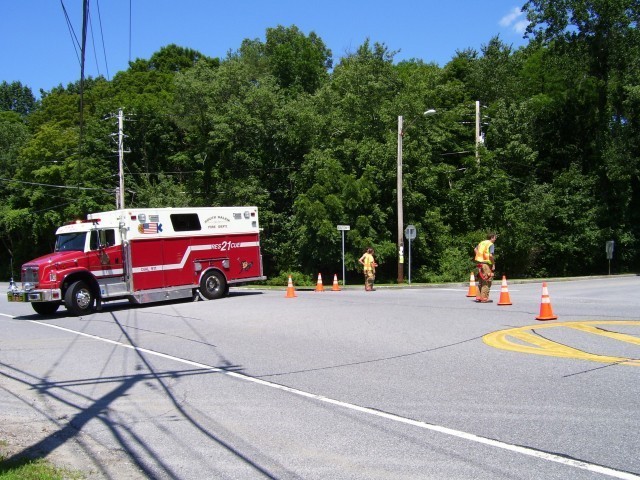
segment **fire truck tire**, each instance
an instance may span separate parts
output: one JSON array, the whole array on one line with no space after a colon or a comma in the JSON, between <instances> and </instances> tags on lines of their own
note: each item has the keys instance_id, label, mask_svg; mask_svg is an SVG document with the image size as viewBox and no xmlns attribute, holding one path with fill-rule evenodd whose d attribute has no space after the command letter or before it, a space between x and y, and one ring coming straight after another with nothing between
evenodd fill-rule
<instances>
[{"instance_id":1,"label":"fire truck tire","mask_svg":"<svg viewBox=\"0 0 640 480\"><path fill-rule=\"evenodd\" d=\"M79 316L93 312L95 305L95 298L93 293L84 281L76 281L69 287L65 293L65 306L69 312L70 312L74 315Z\"/></svg>"},{"instance_id":2,"label":"fire truck tire","mask_svg":"<svg viewBox=\"0 0 640 480\"><path fill-rule=\"evenodd\" d=\"M228 290L226 280L223 274L217 271L213 270L206 273L202 278L200 284L200 292L206 299L211 300L222 298Z\"/></svg>"},{"instance_id":3,"label":"fire truck tire","mask_svg":"<svg viewBox=\"0 0 640 480\"><path fill-rule=\"evenodd\" d=\"M35 302L31 304L35 312L41 315L50 315L55 313L58 309L60 305L59 303L51 302Z\"/></svg>"}]
</instances>

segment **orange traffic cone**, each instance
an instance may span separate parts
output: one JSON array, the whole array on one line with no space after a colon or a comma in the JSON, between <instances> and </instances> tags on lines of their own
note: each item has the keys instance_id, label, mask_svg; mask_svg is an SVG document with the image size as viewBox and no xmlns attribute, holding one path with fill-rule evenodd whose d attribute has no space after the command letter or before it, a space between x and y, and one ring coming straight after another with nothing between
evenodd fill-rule
<instances>
[{"instance_id":1,"label":"orange traffic cone","mask_svg":"<svg viewBox=\"0 0 640 480\"><path fill-rule=\"evenodd\" d=\"M475 279L473 272L471 272L468 292L466 296L469 297L477 297L478 295Z\"/></svg>"},{"instance_id":2,"label":"orange traffic cone","mask_svg":"<svg viewBox=\"0 0 640 480\"><path fill-rule=\"evenodd\" d=\"M542 296L540 308L540 314L535 318L538 320L554 320L558 318L553 312L549 296L546 282L543 282Z\"/></svg>"},{"instance_id":3,"label":"orange traffic cone","mask_svg":"<svg viewBox=\"0 0 640 480\"><path fill-rule=\"evenodd\" d=\"M340 291L340 289L338 281L337 274L334 274L333 284L332 287L332 291Z\"/></svg>"},{"instance_id":4,"label":"orange traffic cone","mask_svg":"<svg viewBox=\"0 0 640 480\"><path fill-rule=\"evenodd\" d=\"M506 279L506 276L503 275L502 280L501 291L500 295L498 304L496 305L512 305Z\"/></svg>"},{"instance_id":5,"label":"orange traffic cone","mask_svg":"<svg viewBox=\"0 0 640 480\"><path fill-rule=\"evenodd\" d=\"M297 296L294 289L292 280L291 275L289 275L288 280L288 285L285 298L292 298L297 297Z\"/></svg>"},{"instance_id":6,"label":"orange traffic cone","mask_svg":"<svg viewBox=\"0 0 640 480\"><path fill-rule=\"evenodd\" d=\"M317 283L315 290L317 292L324 292L324 289L321 275L319 272L318 276Z\"/></svg>"}]
</instances>

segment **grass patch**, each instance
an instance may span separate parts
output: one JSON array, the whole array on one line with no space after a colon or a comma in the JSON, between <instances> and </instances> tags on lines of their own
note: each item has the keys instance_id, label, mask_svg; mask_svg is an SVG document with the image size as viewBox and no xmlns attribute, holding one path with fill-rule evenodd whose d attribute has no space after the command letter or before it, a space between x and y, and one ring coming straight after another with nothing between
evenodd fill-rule
<instances>
[{"instance_id":1,"label":"grass patch","mask_svg":"<svg viewBox=\"0 0 640 480\"><path fill-rule=\"evenodd\" d=\"M83 478L82 474L65 469L58 468L43 459L18 459L9 461L2 455L0 455L0 480L80 480Z\"/></svg>"}]
</instances>

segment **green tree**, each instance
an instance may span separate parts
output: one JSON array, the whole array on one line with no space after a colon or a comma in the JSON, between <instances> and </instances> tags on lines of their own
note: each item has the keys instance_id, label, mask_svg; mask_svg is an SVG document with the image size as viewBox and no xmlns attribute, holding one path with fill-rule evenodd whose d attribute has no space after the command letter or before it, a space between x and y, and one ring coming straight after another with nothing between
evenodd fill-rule
<instances>
[{"instance_id":1,"label":"green tree","mask_svg":"<svg viewBox=\"0 0 640 480\"><path fill-rule=\"evenodd\" d=\"M268 28L266 32L266 42L264 46L264 51L270 71L275 77L282 88L311 93L315 92L328 78L328 70L332 67L331 52L313 31L307 37L294 25L287 28L280 26L273 28Z\"/></svg>"},{"instance_id":2,"label":"green tree","mask_svg":"<svg viewBox=\"0 0 640 480\"><path fill-rule=\"evenodd\" d=\"M12 111L24 116L32 112L36 107L37 103L30 88L17 81L10 83L3 81L0 84L0 111Z\"/></svg>"},{"instance_id":3,"label":"green tree","mask_svg":"<svg viewBox=\"0 0 640 480\"><path fill-rule=\"evenodd\" d=\"M557 131L562 137L566 148L574 147L575 155L581 159L582 170L597 176L597 194L605 206L596 226L625 244L625 250L635 252L631 265L640 267L640 259L637 255L640 237L640 230L637 226L640 193L637 178L640 162L637 152L631 146L638 144L638 129L632 108L634 87L638 84L638 54L640 50L640 38L637 31L637 20L640 14L640 5L632 0L590 1L577 0L564 2L530 1L523 6L531 22L527 31L539 41L549 46L553 53L578 59L574 64L580 68L572 70L574 80L567 89L564 115L554 117L566 128ZM574 119L574 126L569 123L569 119ZM563 138L573 134L568 140Z\"/></svg>"},{"instance_id":4,"label":"green tree","mask_svg":"<svg viewBox=\"0 0 640 480\"><path fill-rule=\"evenodd\" d=\"M129 73L142 72L149 72L153 71L167 73L174 73L187 71L195 66L198 62L202 61L208 63L212 66L218 66L219 60L208 57L196 50L191 49L178 46L174 44L169 44L153 54L149 60L141 59L137 59L129 64Z\"/></svg>"},{"instance_id":5,"label":"green tree","mask_svg":"<svg viewBox=\"0 0 640 480\"><path fill-rule=\"evenodd\" d=\"M7 279L12 275L16 275L15 267L12 273L9 267L18 247L22 244L21 237L16 235L16 231L19 230L20 220L24 217L25 211L17 212L12 208L9 201L12 193L11 182L15 175L18 165L18 156L21 148L28 142L30 135L28 128L23 119L17 112L9 111L1 111L0 116L0 204L0 241L3 247L4 254L0 255L0 278Z\"/></svg>"},{"instance_id":6,"label":"green tree","mask_svg":"<svg viewBox=\"0 0 640 480\"><path fill-rule=\"evenodd\" d=\"M20 149L28 140L30 136L29 130L23 119L18 113L8 111L4 112L0 112L0 176L5 179L11 179L15 173L17 163L17 159Z\"/></svg>"}]
</instances>

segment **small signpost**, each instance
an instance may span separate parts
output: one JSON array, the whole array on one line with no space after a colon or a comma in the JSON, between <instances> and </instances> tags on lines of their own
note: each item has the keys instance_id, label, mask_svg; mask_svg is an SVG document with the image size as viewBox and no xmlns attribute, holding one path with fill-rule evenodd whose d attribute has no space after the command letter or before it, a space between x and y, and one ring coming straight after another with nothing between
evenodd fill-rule
<instances>
[{"instance_id":1,"label":"small signpost","mask_svg":"<svg viewBox=\"0 0 640 480\"><path fill-rule=\"evenodd\" d=\"M613 253L615 244L616 243L612 240L608 241L606 241L605 249L609 265L609 276L611 273L611 261L613 257Z\"/></svg>"},{"instance_id":2,"label":"small signpost","mask_svg":"<svg viewBox=\"0 0 640 480\"><path fill-rule=\"evenodd\" d=\"M344 256L345 258L345 231L349 231L350 229L350 225L337 225L337 230L342 232L342 270L343 270L342 274L343 286L347 285L346 284L345 267Z\"/></svg>"},{"instance_id":3,"label":"small signpost","mask_svg":"<svg viewBox=\"0 0 640 480\"><path fill-rule=\"evenodd\" d=\"M405 237L409 240L408 261L408 283L411 284L411 241L416 238L416 227L413 225L408 225L405 229Z\"/></svg>"}]
</instances>

